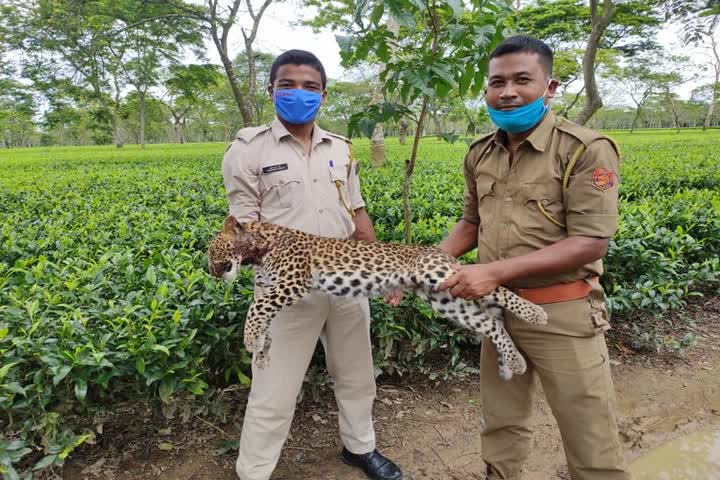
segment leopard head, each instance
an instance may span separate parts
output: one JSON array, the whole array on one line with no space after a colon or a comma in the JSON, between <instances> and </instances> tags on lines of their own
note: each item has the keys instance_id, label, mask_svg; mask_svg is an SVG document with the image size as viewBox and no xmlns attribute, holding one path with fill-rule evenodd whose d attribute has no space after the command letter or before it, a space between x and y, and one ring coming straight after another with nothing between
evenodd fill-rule
<instances>
[{"instance_id":1,"label":"leopard head","mask_svg":"<svg viewBox=\"0 0 720 480\"><path fill-rule=\"evenodd\" d=\"M208 257L208 270L211 275L229 282L233 281L237 275L241 265L258 263L263 253L255 236L245 225L240 223L230 215L225 218L223 229L209 244Z\"/></svg>"}]
</instances>

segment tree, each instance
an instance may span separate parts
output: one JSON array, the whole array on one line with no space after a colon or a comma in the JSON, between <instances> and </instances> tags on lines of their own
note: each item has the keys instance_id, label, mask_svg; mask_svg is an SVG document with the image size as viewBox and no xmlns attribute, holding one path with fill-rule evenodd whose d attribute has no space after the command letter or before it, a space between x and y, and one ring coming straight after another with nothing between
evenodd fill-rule
<instances>
[{"instance_id":1,"label":"tree","mask_svg":"<svg viewBox=\"0 0 720 480\"><path fill-rule=\"evenodd\" d=\"M173 125L175 133L176 143L185 143L185 127L187 115L200 104L203 95L220 82L221 75L215 65L203 65L191 64L189 65L175 65L170 68L170 75L164 83L167 90L165 103L173 118Z\"/></svg>"},{"instance_id":2,"label":"tree","mask_svg":"<svg viewBox=\"0 0 720 480\"><path fill-rule=\"evenodd\" d=\"M717 38L718 28L720 21L720 0L670 0L669 5L669 12L679 17L683 24L683 39L686 44L702 46L707 52L708 62L707 64L712 73L714 79L713 84L712 95L703 125L703 129L709 128L720 93L720 43Z\"/></svg>"},{"instance_id":3,"label":"tree","mask_svg":"<svg viewBox=\"0 0 720 480\"><path fill-rule=\"evenodd\" d=\"M654 57L637 58L631 63L619 69L615 77L623 86L623 90L629 95L635 105L635 115L630 128L630 134L634 131L643 109L652 96L659 94L662 90L662 80L665 73L655 71L654 67L655 63L658 59ZM666 62L658 62L664 66Z\"/></svg>"},{"instance_id":4,"label":"tree","mask_svg":"<svg viewBox=\"0 0 720 480\"><path fill-rule=\"evenodd\" d=\"M304 0L305 6L318 8L319 12L311 20L301 22L312 27L316 30L325 27L329 27L344 34L352 34L355 22L367 2L363 1L347 0L329 1L323 0ZM379 122L375 124L374 130L370 138L371 144L371 159L374 166L383 166L385 158L385 147L384 143L385 129L383 122ZM374 105L382 104L385 100L382 83L375 73L373 77L374 89L370 102ZM397 35L400 26L392 15L385 15L384 20L389 31ZM367 66L374 71L380 72L385 69L385 63L382 59L374 58L369 58L371 65ZM394 46L391 45L389 58L393 58ZM407 130L403 118L401 131ZM401 134L401 143L404 144L404 136Z\"/></svg>"},{"instance_id":5,"label":"tree","mask_svg":"<svg viewBox=\"0 0 720 480\"><path fill-rule=\"evenodd\" d=\"M320 113L319 122L328 126L328 130L339 131L347 131L350 122L353 114L360 112L370 103L374 94L374 88L369 81L353 82L333 81L328 84L328 97Z\"/></svg>"},{"instance_id":6,"label":"tree","mask_svg":"<svg viewBox=\"0 0 720 480\"><path fill-rule=\"evenodd\" d=\"M33 119L35 107L32 94L24 85L11 79L4 75L0 75L0 140L5 147L30 146L31 138L35 131Z\"/></svg>"},{"instance_id":7,"label":"tree","mask_svg":"<svg viewBox=\"0 0 720 480\"><path fill-rule=\"evenodd\" d=\"M109 38L108 48L127 82L135 88L138 97L139 117L139 141L141 148L145 148L145 115L146 99L150 88L158 85L163 64L173 65L179 63L179 56L185 47L195 47L199 50L202 45L202 38L194 22L181 15L177 16L169 16L162 8L140 0L125 0L125 3L117 3L114 13L119 24Z\"/></svg>"},{"instance_id":8,"label":"tree","mask_svg":"<svg viewBox=\"0 0 720 480\"><path fill-rule=\"evenodd\" d=\"M272 110L272 104L268 94L267 88L270 83L270 69L275 59L274 55L263 52L253 52L254 58L251 62L248 61L246 51L237 55L233 62L235 70L240 79L240 85L242 90L247 93L247 99L251 107L253 122L259 124L267 120L267 114L268 110ZM252 89L248 81L251 75L249 68L250 63L254 66L255 83Z\"/></svg>"},{"instance_id":9,"label":"tree","mask_svg":"<svg viewBox=\"0 0 720 480\"><path fill-rule=\"evenodd\" d=\"M352 117L350 134L362 133L370 137L377 123L404 118L411 119L416 125L411 154L406 166L403 185L404 235L406 243L411 241L412 213L409 202L409 195L420 139L423 134L429 101L450 98L455 95L477 97L484 86L490 52L503 39L505 20L510 12L508 3L502 0L460 2L433 0L400 0L372 1L358 2L352 34L337 37L344 65L349 66L375 57L386 65L379 75L385 98L400 98L402 105L386 101L366 108L363 112ZM392 16L399 26L398 31L394 33L383 18L386 14ZM406 105L420 104L417 116Z\"/></svg>"},{"instance_id":10,"label":"tree","mask_svg":"<svg viewBox=\"0 0 720 480\"><path fill-rule=\"evenodd\" d=\"M242 117L244 126L251 126L253 122L252 95L256 91L257 73L256 56L254 50L254 45L263 15L273 0L263 0L259 7L253 5L252 0L229 0L227 5L223 4L221 0L204 0L203 5L199 6L188 3L181 0L158 0L163 4L170 5L197 20L203 27L206 33L213 42L219 55L235 100L238 109ZM244 3L248 16L252 23L250 27L241 29L244 41L244 50L247 72L247 89L243 91L237 76L229 49L229 33L236 24L242 3Z\"/></svg>"},{"instance_id":11,"label":"tree","mask_svg":"<svg viewBox=\"0 0 720 480\"><path fill-rule=\"evenodd\" d=\"M603 104L598 86L597 75L598 66L617 58L607 50L615 49L628 58L640 52L657 49L657 44L649 38L661 21L660 0L590 0L588 4L581 0L542 0L518 11L514 16L518 31L532 35L547 42L557 51L566 53L558 55L568 82L582 77L583 85L573 100L567 102L563 113L568 113L582 95L583 107L574 120L584 125ZM574 60L581 51L580 62Z\"/></svg>"},{"instance_id":12,"label":"tree","mask_svg":"<svg viewBox=\"0 0 720 480\"><path fill-rule=\"evenodd\" d=\"M8 0L1 6L0 17L3 27L3 39L11 50L22 51L20 69L25 77L32 82L33 89L44 95L50 103L83 102L98 120L103 119L106 123L96 125L97 137L106 136L102 131L111 132L107 95L106 63L109 56L104 34L112 29L113 18L104 11L101 2L75 2L68 0L58 0L53 2Z\"/></svg>"}]
</instances>

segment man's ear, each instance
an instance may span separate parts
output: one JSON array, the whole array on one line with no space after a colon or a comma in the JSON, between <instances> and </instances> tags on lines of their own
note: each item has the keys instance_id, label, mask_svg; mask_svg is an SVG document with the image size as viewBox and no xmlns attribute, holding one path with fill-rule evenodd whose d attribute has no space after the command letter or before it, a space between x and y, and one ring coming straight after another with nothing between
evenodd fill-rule
<instances>
[{"instance_id":1,"label":"man's ear","mask_svg":"<svg viewBox=\"0 0 720 480\"><path fill-rule=\"evenodd\" d=\"M224 219L223 232L225 233L237 235L243 230L242 226L233 215L229 215Z\"/></svg>"}]
</instances>

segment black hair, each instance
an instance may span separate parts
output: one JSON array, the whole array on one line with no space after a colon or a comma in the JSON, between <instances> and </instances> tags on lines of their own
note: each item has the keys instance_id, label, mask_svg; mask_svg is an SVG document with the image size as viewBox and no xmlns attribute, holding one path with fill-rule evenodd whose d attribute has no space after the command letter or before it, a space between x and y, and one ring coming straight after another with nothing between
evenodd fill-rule
<instances>
[{"instance_id":1,"label":"black hair","mask_svg":"<svg viewBox=\"0 0 720 480\"><path fill-rule=\"evenodd\" d=\"M325 88L327 81L325 70L321 62L313 53L303 50L293 49L285 52L278 56L274 61L271 67L270 74L270 84L273 85L277 76L277 72L280 66L289 64L296 65L307 65L318 71L321 75L322 87Z\"/></svg>"},{"instance_id":2,"label":"black hair","mask_svg":"<svg viewBox=\"0 0 720 480\"><path fill-rule=\"evenodd\" d=\"M508 54L517 53L534 53L539 55L541 64L544 68L549 76L552 76L553 66L553 51L547 44L535 38L525 35L516 35L505 39L493 50L489 58L492 59Z\"/></svg>"}]
</instances>

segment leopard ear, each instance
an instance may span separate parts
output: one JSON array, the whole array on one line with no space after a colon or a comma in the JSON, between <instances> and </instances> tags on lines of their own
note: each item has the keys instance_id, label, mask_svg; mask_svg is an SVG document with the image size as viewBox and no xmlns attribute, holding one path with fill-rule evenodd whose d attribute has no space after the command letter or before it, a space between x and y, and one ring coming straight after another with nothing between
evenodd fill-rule
<instances>
[{"instance_id":1,"label":"leopard ear","mask_svg":"<svg viewBox=\"0 0 720 480\"><path fill-rule=\"evenodd\" d=\"M236 235L240 233L243 229L242 225L240 224L234 216L229 215L224 219L223 232L225 233L232 234Z\"/></svg>"}]
</instances>

